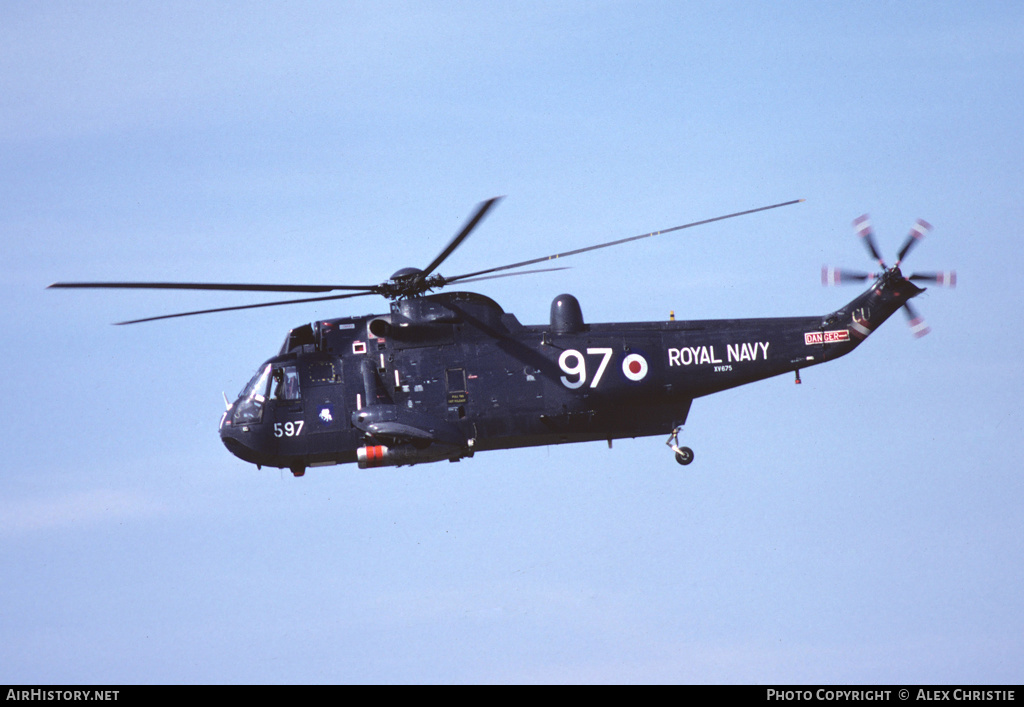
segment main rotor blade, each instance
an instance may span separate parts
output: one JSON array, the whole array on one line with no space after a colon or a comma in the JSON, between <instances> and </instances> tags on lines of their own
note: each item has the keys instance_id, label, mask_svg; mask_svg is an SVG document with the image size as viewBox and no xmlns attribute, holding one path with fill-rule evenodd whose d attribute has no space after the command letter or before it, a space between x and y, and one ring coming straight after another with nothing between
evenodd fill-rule
<instances>
[{"instance_id":1,"label":"main rotor blade","mask_svg":"<svg viewBox=\"0 0 1024 707\"><path fill-rule=\"evenodd\" d=\"M441 253L420 273L420 277L426 277L436 269L469 235L480 222L493 205L504 197L494 197L479 204L475 213L466 223L461 230Z\"/></svg>"},{"instance_id":2,"label":"main rotor blade","mask_svg":"<svg viewBox=\"0 0 1024 707\"><path fill-rule=\"evenodd\" d=\"M569 267L558 267L556 268L549 268L530 270L517 272L483 276L460 280L461 283L472 282L485 280L503 278L529 274L559 271L563 270L572 269Z\"/></svg>"},{"instance_id":3,"label":"main rotor blade","mask_svg":"<svg viewBox=\"0 0 1024 707\"><path fill-rule=\"evenodd\" d=\"M529 260L513 264L496 267L452 277L444 278L449 283L504 270L508 270L604 248L626 243L663 234L740 216L746 215L803 202L803 198L782 203L739 212L686 224L662 230L577 249L544 257Z\"/></svg>"},{"instance_id":4,"label":"main rotor blade","mask_svg":"<svg viewBox=\"0 0 1024 707\"><path fill-rule=\"evenodd\" d=\"M280 292L327 292L341 290L354 290L370 293L376 291L376 286L326 285L263 284L257 283L186 283L164 282L58 282L51 284L48 288L124 289L198 290Z\"/></svg>"},{"instance_id":5,"label":"main rotor blade","mask_svg":"<svg viewBox=\"0 0 1024 707\"><path fill-rule=\"evenodd\" d=\"M292 304L324 301L345 299L373 294L372 292L359 292L359 293L300 299L224 307L157 316L120 322L115 325L126 325L173 318L220 312L241 310Z\"/></svg>"}]
</instances>

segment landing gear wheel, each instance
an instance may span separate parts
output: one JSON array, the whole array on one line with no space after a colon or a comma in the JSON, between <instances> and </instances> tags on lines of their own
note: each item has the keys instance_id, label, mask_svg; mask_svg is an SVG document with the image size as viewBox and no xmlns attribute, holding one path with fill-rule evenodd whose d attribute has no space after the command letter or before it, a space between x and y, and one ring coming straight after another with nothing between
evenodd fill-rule
<instances>
[{"instance_id":1,"label":"landing gear wheel","mask_svg":"<svg viewBox=\"0 0 1024 707\"><path fill-rule=\"evenodd\" d=\"M675 426L672 431L669 438L666 443L674 453L675 460L681 465L688 465L694 460L694 453L692 449L684 446L680 447L678 443L678 436L682 426Z\"/></svg>"},{"instance_id":2,"label":"landing gear wheel","mask_svg":"<svg viewBox=\"0 0 1024 707\"><path fill-rule=\"evenodd\" d=\"M681 465L688 465L693 461L694 457L693 450L688 447L680 447L674 452L675 460Z\"/></svg>"}]
</instances>

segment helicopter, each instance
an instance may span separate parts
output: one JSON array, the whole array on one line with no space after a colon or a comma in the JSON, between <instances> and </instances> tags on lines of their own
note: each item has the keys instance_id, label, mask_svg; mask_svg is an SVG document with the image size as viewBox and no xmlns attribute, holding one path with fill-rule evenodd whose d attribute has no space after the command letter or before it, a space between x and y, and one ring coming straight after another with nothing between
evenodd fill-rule
<instances>
[{"instance_id":1,"label":"helicopter","mask_svg":"<svg viewBox=\"0 0 1024 707\"><path fill-rule=\"evenodd\" d=\"M452 284L566 269L561 267L522 270L575 255L802 202L793 200L555 254L450 277L435 272L503 197L480 202L460 231L425 268L403 267L382 283L367 285L324 285L145 282L57 282L50 288L91 288L287 292L319 296L199 310L125 321L122 325L210 313L378 295L390 300L389 313L318 320L289 330L278 354L264 361L234 401L227 400L218 426L222 442L233 455L253 465L289 469L296 478L312 467L356 463L359 468L394 467L471 458L476 452L555 444L603 441L668 434L666 443L679 465L691 464L695 452L678 441L694 399L789 372L800 383L800 371L848 354L900 308L907 314L915 337L929 330L908 301L925 291L916 281L955 287L955 271L903 275L899 266L932 227L917 220L891 268L879 253L868 216L859 217L853 225L880 270L869 273L822 267L822 284L870 283L868 289L838 309L823 315L779 318L665 321L588 324L576 296L562 293L553 299L547 324L525 325L487 296L465 291L434 292Z\"/></svg>"}]
</instances>

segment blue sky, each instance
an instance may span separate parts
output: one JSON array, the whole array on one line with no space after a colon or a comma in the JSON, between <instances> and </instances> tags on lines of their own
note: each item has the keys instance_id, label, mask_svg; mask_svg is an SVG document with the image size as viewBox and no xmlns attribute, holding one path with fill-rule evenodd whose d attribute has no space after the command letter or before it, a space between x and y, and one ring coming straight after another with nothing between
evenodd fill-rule
<instances>
[{"instance_id":1,"label":"blue sky","mask_svg":"<svg viewBox=\"0 0 1024 707\"><path fill-rule=\"evenodd\" d=\"M1024 12L1018 3L173 3L0 3L1 350L9 368L0 499L0 683L473 682L1019 683L1024 656L1021 387L1021 225ZM849 357L804 372L802 387L785 376L695 401L683 436L697 460L683 470L659 438L495 452L458 463L369 471L334 466L296 478L235 460L215 435L224 391L232 397L292 327L320 318L387 311L373 298L111 327L123 319L255 301L244 294L45 291L51 281L112 279L378 283L400 267L426 265L481 199L508 196L441 270L452 275L796 198L806 203L578 257L567 272L481 282L477 288L527 323L543 323L555 294L575 293L589 322L827 313L858 292L820 288L821 264L870 268L849 222L870 211L880 246L890 260L917 217L935 228L908 260L908 270L958 269L958 290L931 289L915 302L933 333L915 341L899 314Z\"/></svg>"}]
</instances>

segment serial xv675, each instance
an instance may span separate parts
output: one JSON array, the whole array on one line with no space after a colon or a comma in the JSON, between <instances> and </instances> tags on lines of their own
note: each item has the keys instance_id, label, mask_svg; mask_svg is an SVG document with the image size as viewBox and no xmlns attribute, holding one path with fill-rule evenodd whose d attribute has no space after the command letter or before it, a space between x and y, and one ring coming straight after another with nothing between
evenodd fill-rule
<instances>
[{"instance_id":1,"label":"serial xv675","mask_svg":"<svg viewBox=\"0 0 1024 707\"><path fill-rule=\"evenodd\" d=\"M880 257L866 216L854 224L880 269L871 274L823 268L823 283L870 282L868 289L842 307L825 315L777 318L587 324L577 298L565 293L554 298L547 324L525 325L486 296L468 292L430 293L451 284L562 268L520 269L528 266L707 223L798 203L790 201L557 254L450 277L434 272L474 229L497 200L481 202L463 228L426 269L404 268L378 285L301 285L141 282L66 282L50 286L65 288L177 289L306 293L320 296L204 310L122 322L126 324L198 314L380 294L391 301L387 314L321 320L290 330L278 355L267 360L221 417L220 435L228 450L252 464L290 469L298 477L310 467L356 462L360 467L397 466L463 458L487 450L665 434L678 463L690 464L694 453L677 440L695 398L784 373L799 371L847 354L900 307L906 311L917 336L928 331L908 302L923 291L914 280L954 285L953 272L903 275L899 267L909 251L931 228L918 220L892 268Z\"/></svg>"}]
</instances>

